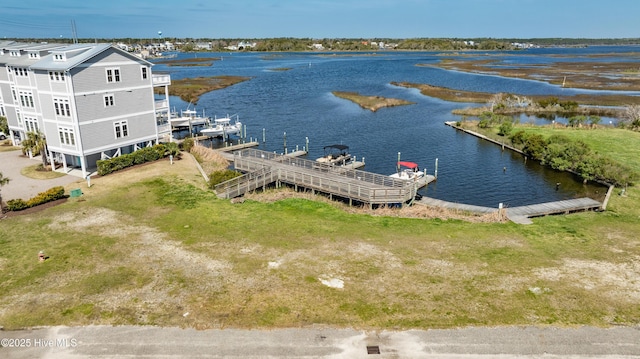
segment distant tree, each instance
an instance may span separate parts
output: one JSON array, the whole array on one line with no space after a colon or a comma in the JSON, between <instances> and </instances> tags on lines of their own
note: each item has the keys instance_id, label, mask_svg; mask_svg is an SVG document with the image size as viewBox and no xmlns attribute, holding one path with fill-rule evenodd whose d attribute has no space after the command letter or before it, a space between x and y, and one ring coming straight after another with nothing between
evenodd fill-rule
<instances>
[{"instance_id":1,"label":"distant tree","mask_svg":"<svg viewBox=\"0 0 640 359\"><path fill-rule=\"evenodd\" d=\"M576 115L578 116L573 116L568 118L569 125L572 127L582 127L582 123L583 124L587 121L587 117L584 115Z\"/></svg>"},{"instance_id":2,"label":"distant tree","mask_svg":"<svg viewBox=\"0 0 640 359\"><path fill-rule=\"evenodd\" d=\"M542 160L544 156L545 150L547 144L543 136L538 134L531 134L526 138L522 151L528 156L536 160Z\"/></svg>"},{"instance_id":3,"label":"distant tree","mask_svg":"<svg viewBox=\"0 0 640 359\"><path fill-rule=\"evenodd\" d=\"M513 123L510 121L506 121L502 122L499 128L498 135L501 136L509 136L511 133L513 129Z\"/></svg>"},{"instance_id":4,"label":"distant tree","mask_svg":"<svg viewBox=\"0 0 640 359\"><path fill-rule=\"evenodd\" d=\"M588 117L588 118L590 125L593 128L597 128L597 126L601 121L602 120L600 116L594 115L592 115Z\"/></svg>"}]
</instances>

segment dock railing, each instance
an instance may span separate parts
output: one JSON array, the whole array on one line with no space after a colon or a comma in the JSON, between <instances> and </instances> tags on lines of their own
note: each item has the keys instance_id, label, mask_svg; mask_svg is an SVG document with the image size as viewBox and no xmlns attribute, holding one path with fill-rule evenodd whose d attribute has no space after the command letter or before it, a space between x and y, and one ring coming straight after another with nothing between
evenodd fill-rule
<instances>
[{"instance_id":1,"label":"dock railing","mask_svg":"<svg viewBox=\"0 0 640 359\"><path fill-rule=\"evenodd\" d=\"M216 187L216 192L226 198L230 198L273 182L279 182L314 190L370 204L380 204L403 203L412 199L415 195L417 190L413 184L409 182L383 175L326 164L310 160L282 155L254 149L245 149L234 153L234 168L249 174L221 184Z\"/></svg>"},{"instance_id":2,"label":"dock railing","mask_svg":"<svg viewBox=\"0 0 640 359\"><path fill-rule=\"evenodd\" d=\"M261 187L263 188L277 180L277 174L266 168L255 171L251 172L216 185L215 191L218 197L228 199L236 197Z\"/></svg>"}]
</instances>

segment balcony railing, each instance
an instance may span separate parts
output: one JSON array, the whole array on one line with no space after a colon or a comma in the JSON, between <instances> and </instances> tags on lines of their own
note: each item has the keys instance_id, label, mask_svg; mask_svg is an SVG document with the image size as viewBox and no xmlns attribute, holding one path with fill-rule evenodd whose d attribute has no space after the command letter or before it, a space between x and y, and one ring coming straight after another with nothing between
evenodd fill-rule
<instances>
[{"instance_id":1,"label":"balcony railing","mask_svg":"<svg viewBox=\"0 0 640 359\"><path fill-rule=\"evenodd\" d=\"M152 74L152 80L153 86L161 86L170 85L171 83L171 78L169 74Z\"/></svg>"},{"instance_id":2,"label":"balcony railing","mask_svg":"<svg viewBox=\"0 0 640 359\"><path fill-rule=\"evenodd\" d=\"M167 100L156 100L155 103L155 110L157 111L161 110L165 109L164 110L168 109L169 105L169 101Z\"/></svg>"}]
</instances>

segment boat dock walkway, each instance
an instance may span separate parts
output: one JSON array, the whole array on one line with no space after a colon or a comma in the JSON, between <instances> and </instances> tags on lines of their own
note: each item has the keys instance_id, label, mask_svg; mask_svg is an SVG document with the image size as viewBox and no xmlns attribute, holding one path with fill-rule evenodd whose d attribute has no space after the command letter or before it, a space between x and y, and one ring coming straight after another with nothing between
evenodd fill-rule
<instances>
[{"instance_id":1,"label":"boat dock walkway","mask_svg":"<svg viewBox=\"0 0 640 359\"><path fill-rule=\"evenodd\" d=\"M583 197L585 198L580 198L543 203L516 207L506 209L506 215L512 222L523 224L530 224L531 220L528 218L557 214L565 214L582 211L600 210L604 204L591 198Z\"/></svg>"},{"instance_id":2,"label":"boat dock walkway","mask_svg":"<svg viewBox=\"0 0 640 359\"><path fill-rule=\"evenodd\" d=\"M354 201L371 206L376 205L401 204L406 203L415 197L418 188L413 183L383 175L337 166L321 163L315 161L253 149L245 149L234 152L234 167L246 174L215 186L217 195L222 198L233 198L253 190L273 184L277 187L283 183L291 185L297 189L302 188L328 194L330 198L336 197L347 199L351 205Z\"/></svg>"},{"instance_id":3,"label":"boat dock walkway","mask_svg":"<svg viewBox=\"0 0 640 359\"><path fill-rule=\"evenodd\" d=\"M558 214L565 214L582 211L597 210L601 210L604 204L591 198L584 197L575 199L556 201L537 204L507 208L504 208L504 212L507 218L515 223L522 224L531 224L532 222L530 218ZM444 201L428 197L424 197L414 202L416 204L463 211L480 214L496 213L500 210L497 208L478 206Z\"/></svg>"}]
</instances>

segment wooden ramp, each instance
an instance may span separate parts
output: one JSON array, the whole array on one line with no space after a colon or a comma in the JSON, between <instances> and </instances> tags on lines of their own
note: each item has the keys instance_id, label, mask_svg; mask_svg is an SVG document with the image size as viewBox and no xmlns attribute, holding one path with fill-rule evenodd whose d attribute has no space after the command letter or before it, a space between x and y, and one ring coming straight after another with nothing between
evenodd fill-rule
<instances>
[{"instance_id":1,"label":"wooden ramp","mask_svg":"<svg viewBox=\"0 0 640 359\"><path fill-rule=\"evenodd\" d=\"M524 224L532 223L529 218L557 214L566 214L581 211L598 210L602 208L602 203L593 199L584 197L586 198L581 198L551 202L536 204L532 205L515 207L506 209L506 214L508 218L514 222Z\"/></svg>"},{"instance_id":2,"label":"wooden ramp","mask_svg":"<svg viewBox=\"0 0 640 359\"><path fill-rule=\"evenodd\" d=\"M505 213L508 219L515 223L522 224L529 224L533 223L529 218L559 214L565 214L582 211L599 210L602 208L602 203L593 199L584 197L575 199L556 201L524 206L520 206L511 208L506 208ZM444 201L428 197L424 197L417 201L413 202L416 204L463 211L480 214L493 213L498 211L499 208L485 207Z\"/></svg>"}]
</instances>

